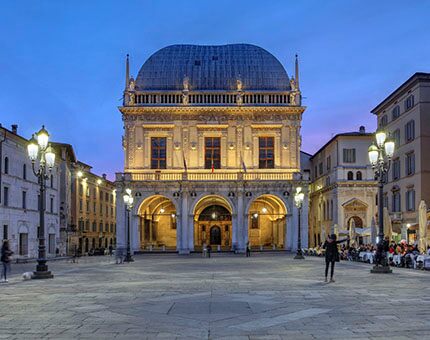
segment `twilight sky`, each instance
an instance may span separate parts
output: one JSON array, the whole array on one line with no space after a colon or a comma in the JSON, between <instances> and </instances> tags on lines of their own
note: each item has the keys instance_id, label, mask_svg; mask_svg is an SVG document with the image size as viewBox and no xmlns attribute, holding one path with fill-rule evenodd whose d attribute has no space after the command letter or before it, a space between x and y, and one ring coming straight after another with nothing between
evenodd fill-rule
<instances>
[{"instance_id":1,"label":"twilight sky","mask_svg":"<svg viewBox=\"0 0 430 340\"><path fill-rule=\"evenodd\" d=\"M0 123L7 127L14 123L18 123L20 135L28 137L44 123L54 140L72 144L79 160L93 165L95 174L107 173L111 179L114 173L123 169L123 159L121 143L122 123L119 110L124 83L124 60L127 53L131 54L131 74L136 76L140 67L151 54L165 46L179 43L202 44L251 43L265 48L280 60L289 75L293 74L295 52L299 53L301 72L301 87L306 108L302 125L303 150L312 154L335 133L356 130L363 124L369 131L375 128L375 120L370 110L416 71L430 72L430 1L372 0L304 1L280 0L276 1L228 0L171 1L163 0L117 1L57 0L19 1L3 1L0 7Z\"/></svg>"}]
</instances>

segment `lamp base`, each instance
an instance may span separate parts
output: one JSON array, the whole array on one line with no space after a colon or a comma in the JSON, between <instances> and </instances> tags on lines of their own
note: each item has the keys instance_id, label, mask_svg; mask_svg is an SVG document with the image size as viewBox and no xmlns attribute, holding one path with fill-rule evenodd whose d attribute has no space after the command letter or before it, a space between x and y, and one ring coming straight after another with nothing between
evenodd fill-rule
<instances>
[{"instance_id":1,"label":"lamp base","mask_svg":"<svg viewBox=\"0 0 430 340\"><path fill-rule=\"evenodd\" d=\"M371 270L370 272L372 273L381 274L387 274L392 273L392 269L388 266L381 266L375 265Z\"/></svg>"},{"instance_id":2,"label":"lamp base","mask_svg":"<svg viewBox=\"0 0 430 340\"><path fill-rule=\"evenodd\" d=\"M55 276L49 271L34 271L33 274L32 279L51 279Z\"/></svg>"}]
</instances>

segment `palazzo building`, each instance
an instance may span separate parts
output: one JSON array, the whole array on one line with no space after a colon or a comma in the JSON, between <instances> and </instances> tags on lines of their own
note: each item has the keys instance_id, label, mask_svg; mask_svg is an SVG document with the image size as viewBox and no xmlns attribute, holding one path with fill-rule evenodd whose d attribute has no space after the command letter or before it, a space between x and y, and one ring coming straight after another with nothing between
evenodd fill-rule
<instances>
[{"instance_id":1,"label":"palazzo building","mask_svg":"<svg viewBox=\"0 0 430 340\"><path fill-rule=\"evenodd\" d=\"M310 189L309 228L310 246L316 246L324 242L326 236L332 233L341 234L349 234L349 228L354 227L357 235L357 242L362 243L373 243L371 232L372 219L376 217L377 208L376 206L377 184L374 178L374 173L368 159L368 149L374 139L374 133L365 133L365 129L362 125L358 131L341 133L334 136L310 158L312 177L312 182Z\"/></svg>"},{"instance_id":2,"label":"palazzo building","mask_svg":"<svg viewBox=\"0 0 430 340\"><path fill-rule=\"evenodd\" d=\"M301 120L305 107L301 105L298 61L296 56L294 77L289 77L281 63L269 52L257 46L246 44L233 44L220 46L176 45L166 47L156 52L144 63L135 79L129 75L129 60L127 55L125 85L123 106L119 107L124 123L123 145L125 156L124 173L116 173L117 211L117 244L123 248L127 241L126 215L122 196L126 189L132 189L134 203L130 216L130 240L134 251L153 249L171 249L183 253L200 250L206 245L225 250L243 250L248 242L255 248L297 249L298 210L294 205L294 193L299 185L306 194L302 210L301 227L302 243L305 248L308 242L308 202L307 195L309 178L300 174Z\"/></svg>"}]
</instances>

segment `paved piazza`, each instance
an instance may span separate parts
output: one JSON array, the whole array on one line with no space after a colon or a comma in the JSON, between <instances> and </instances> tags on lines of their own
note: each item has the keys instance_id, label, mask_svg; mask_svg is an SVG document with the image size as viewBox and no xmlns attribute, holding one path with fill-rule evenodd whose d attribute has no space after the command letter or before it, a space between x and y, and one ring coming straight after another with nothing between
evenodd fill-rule
<instances>
[{"instance_id":1,"label":"paved piazza","mask_svg":"<svg viewBox=\"0 0 430 340\"><path fill-rule=\"evenodd\" d=\"M323 284L323 258L308 258L303 261L293 260L292 255L276 254L256 254L251 258L229 255L216 255L210 259L194 255L187 257L172 255L139 255L133 264L115 265L112 257L84 258L77 264L59 261L50 264L56 276L52 281L22 281L18 274L34 264L14 265L10 283L0 285L0 338L36 339L41 338L70 339L74 338L167 339L296 339L351 338L430 339L430 273L396 268L392 276L369 274L370 265L358 263L340 263L337 268L335 284Z\"/></svg>"}]
</instances>

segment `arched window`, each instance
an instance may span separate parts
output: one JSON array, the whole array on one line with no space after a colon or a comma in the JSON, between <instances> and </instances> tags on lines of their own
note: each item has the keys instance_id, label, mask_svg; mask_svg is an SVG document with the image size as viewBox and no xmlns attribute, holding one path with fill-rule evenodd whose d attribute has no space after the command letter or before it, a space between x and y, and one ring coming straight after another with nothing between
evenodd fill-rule
<instances>
[{"instance_id":1,"label":"arched window","mask_svg":"<svg viewBox=\"0 0 430 340\"><path fill-rule=\"evenodd\" d=\"M362 172L361 171L357 171L356 176L356 180L362 180Z\"/></svg>"},{"instance_id":2,"label":"arched window","mask_svg":"<svg viewBox=\"0 0 430 340\"><path fill-rule=\"evenodd\" d=\"M5 157L4 162L4 173L7 174L9 173L9 161L8 157Z\"/></svg>"},{"instance_id":3,"label":"arched window","mask_svg":"<svg viewBox=\"0 0 430 340\"><path fill-rule=\"evenodd\" d=\"M347 180L353 180L353 172L351 171L350 170L347 174Z\"/></svg>"}]
</instances>

